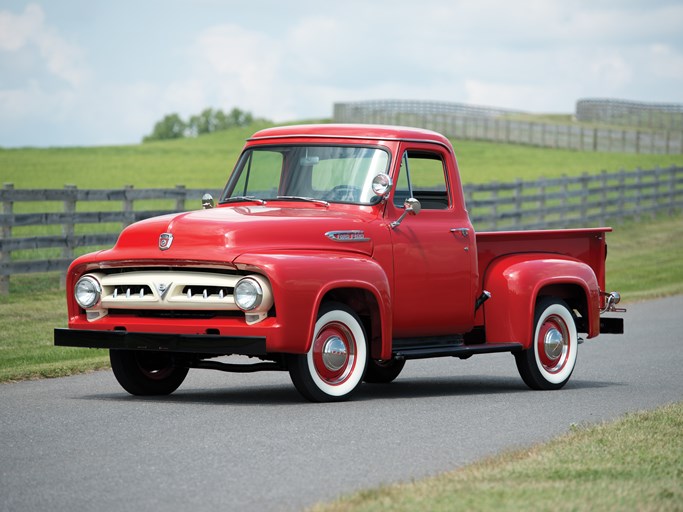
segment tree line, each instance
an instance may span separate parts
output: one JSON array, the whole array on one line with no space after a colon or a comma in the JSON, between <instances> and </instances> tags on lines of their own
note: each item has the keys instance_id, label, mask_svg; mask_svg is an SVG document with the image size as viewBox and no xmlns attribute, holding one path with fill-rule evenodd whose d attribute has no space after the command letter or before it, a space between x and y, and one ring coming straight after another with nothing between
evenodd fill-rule
<instances>
[{"instance_id":1,"label":"tree line","mask_svg":"<svg viewBox=\"0 0 683 512\"><path fill-rule=\"evenodd\" d=\"M155 124L152 133L143 138L143 142L191 137L231 128L250 125L254 120L252 114L235 107L230 112L226 113L219 109L206 108L200 114L191 116L188 121L184 121L177 113L169 114Z\"/></svg>"}]
</instances>

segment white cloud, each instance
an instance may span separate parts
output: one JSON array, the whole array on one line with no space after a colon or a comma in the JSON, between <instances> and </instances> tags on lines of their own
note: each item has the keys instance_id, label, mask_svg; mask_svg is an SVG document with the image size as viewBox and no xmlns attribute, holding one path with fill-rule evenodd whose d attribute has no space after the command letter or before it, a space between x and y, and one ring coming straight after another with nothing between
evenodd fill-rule
<instances>
[{"instance_id":1,"label":"white cloud","mask_svg":"<svg viewBox=\"0 0 683 512\"><path fill-rule=\"evenodd\" d=\"M27 44L35 33L39 32L44 20L44 15L42 10L38 5L31 4L26 7L23 14L19 15L15 15L8 11L0 11L0 51L14 51L18 50Z\"/></svg>"},{"instance_id":2,"label":"white cloud","mask_svg":"<svg viewBox=\"0 0 683 512\"><path fill-rule=\"evenodd\" d=\"M0 51L7 52L16 52L24 48L37 49L47 69L54 75L72 86L77 87L83 84L88 75L84 62L84 52L77 46L66 41L56 29L46 24L43 9L35 4L28 4L22 14L16 15L8 11L0 11Z\"/></svg>"},{"instance_id":3,"label":"white cloud","mask_svg":"<svg viewBox=\"0 0 683 512\"><path fill-rule=\"evenodd\" d=\"M576 0L572 2L541 0L422 0L416 8L415 0L358 0L321 4L306 0L241 5L239 10L221 2L187 7L182 3L166 12L163 19L156 16L157 2L140 3L137 20L147 20L120 30L124 9L111 4L90 9L82 24L62 24L79 9L76 2L59 9L45 0L29 0L21 12L0 8L0 110L0 118L24 121L25 133L38 133L42 125L58 126L77 143L139 141L165 113L177 112L185 118L207 107L227 109L238 107L277 121L330 116L334 102L374 99L414 99L465 102L539 112L571 112L579 97L608 96L639 100L680 102L683 85L683 2L662 0L647 4L622 0ZM13 131L0 127L0 145L19 139Z\"/></svg>"}]
</instances>

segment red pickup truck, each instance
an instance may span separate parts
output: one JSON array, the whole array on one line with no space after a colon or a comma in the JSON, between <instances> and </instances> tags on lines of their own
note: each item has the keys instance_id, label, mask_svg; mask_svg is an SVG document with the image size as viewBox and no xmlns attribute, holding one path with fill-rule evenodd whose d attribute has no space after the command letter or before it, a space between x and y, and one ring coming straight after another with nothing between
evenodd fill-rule
<instances>
[{"instance_id":1,"label":"red pickup truck","mask_svg":"<svg viewBox=\"0 0 683 512\"><path fill-rule=\"evenodd\" d=\"M475 354L512 352L522 379L530 388L547 390L563 388L574 370L580 337L623 332L623 318L601 316L601 312L617 310L618 293L605 293L606 234L611 228L483 233L475 234L465 205L455 153L448 139L435 132L413 128L361 125L304 125L265 129L254 134L247 142L217 204L207 195L200 210L147 219L125 228L114 247L77 258L69 268L67 278L68 329L55 329L55 345L109 349L113 373L124 389L135 395L169 394L176 390L192 367L239 372L285 370L301 394L313 402L346 400L361 382L388 383L397 377L408 359L451 356L465 359ZM240 365L227 355L246 355L259 361Z\"/></svg>"}]
</instances>

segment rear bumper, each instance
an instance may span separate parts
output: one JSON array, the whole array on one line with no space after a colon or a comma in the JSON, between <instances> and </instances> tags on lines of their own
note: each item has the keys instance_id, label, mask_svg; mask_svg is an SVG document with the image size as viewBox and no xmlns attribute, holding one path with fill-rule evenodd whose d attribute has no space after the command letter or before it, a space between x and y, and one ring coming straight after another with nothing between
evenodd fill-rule
<instances>
[{"instance_id":1,"label":"rear bumper","mask_svg":"<svg viewBox=\"0 0 683 512\"><path fill-rule=\"evenodd\" d=\"M54 330L54 346L64 346L109 349L140 350L205 354L210 355L239 355L260 356L266 354L266 337L238 337L214 335L170 334L137 332L70 329L59 329Z\"/></svg>"}]
</instances>

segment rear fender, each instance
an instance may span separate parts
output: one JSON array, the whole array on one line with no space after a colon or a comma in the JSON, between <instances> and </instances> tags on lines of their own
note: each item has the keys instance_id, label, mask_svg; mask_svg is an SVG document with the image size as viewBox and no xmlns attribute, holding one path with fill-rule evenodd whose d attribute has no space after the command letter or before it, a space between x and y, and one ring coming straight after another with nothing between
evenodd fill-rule
<instances>
[{"instance_id":1,"label":"rear fender","mask_svg":"<svg viewBox=\"0 0 683 512\"><path fill-rule=\"evenodd\" d=\"M484 318L487 343L518 342L528 349L532 339L535 307L538 297L542 295L558 296L586 306L583 312L587 317L586 322L588 338L599 335L599 288L597 279L591 267L576 259L553 254L516 254L501 257L491 262L484 275L484 288L492 293L491 299L484 304Z\"/></svg>"},{"instance_id":2,"label":"rear fender","mask_svg":"<svg viewBox=\"0 0 683 512\"><path fill-rule=\"evenodd\" d=\"M281 326L281 337L266 342L268 352L305 353L310 349L319 307L326 296L333 295L335 290L343 290L340 295L348 294L349 290L361 290L370 294L374 297L381 327L381 334L370 347L373 357L387 359L391 358L392 320L389 281L383 269L376 261L361 255L345 253L324 253L309 251L293 251L288 253L268 254L242 254L232 262L240 269L262 273L268 277L272 287L277 321Z\"/></svg>"}]
</instances>

